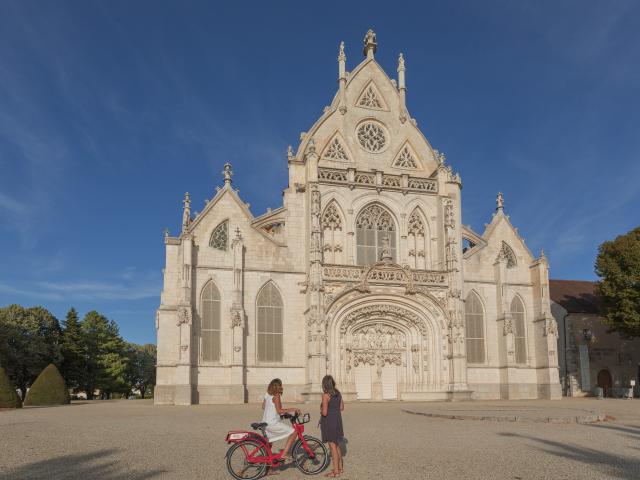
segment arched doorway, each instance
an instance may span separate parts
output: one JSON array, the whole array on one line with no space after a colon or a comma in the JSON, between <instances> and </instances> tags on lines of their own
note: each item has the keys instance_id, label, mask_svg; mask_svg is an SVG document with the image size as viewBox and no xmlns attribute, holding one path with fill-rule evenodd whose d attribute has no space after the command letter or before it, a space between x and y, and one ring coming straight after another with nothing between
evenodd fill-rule
<instances>
[{"instance_id":1,"label":"arched doorway","mask_svg":"<svg viewBox=\"0 0 640 480\"><path fill-rule=\"evenodd\" d=\"M336 309L330 319L328 346L328 368L344 390L359 400L416 400L429 397L424 393L445 391L448 378L442 360L442 331L443 317L435 304L429 306L415 301L415 297L397 297L371 294L355 299Z\"/></svg>"},{"instance_id":2,"label":"arched doorway","mask_svg":"<svg viewBox=\"0 0 640 480\"><path fill-rule=\"evenodd\" d=\"M599 387L603 389L604 396L607 397L611 395L612 379L610 372L606 369L602 369L597 376L597 383Z\"/></svg>"}]
</instances>

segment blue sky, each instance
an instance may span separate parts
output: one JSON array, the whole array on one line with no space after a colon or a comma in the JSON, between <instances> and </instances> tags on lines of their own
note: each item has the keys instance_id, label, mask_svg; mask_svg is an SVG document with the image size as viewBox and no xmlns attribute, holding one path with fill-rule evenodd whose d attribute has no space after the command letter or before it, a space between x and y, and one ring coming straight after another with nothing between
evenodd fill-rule
<instances>
[{"instance_id":1,"label":"blue sky","mask_svg":"<svg viewBox=\"0 0 640 480\"><path fill-rule=\"evenodd\" d=\"M305 8L306 2L293 2L25 1L2 0L0 8L0 304L44 305L61 319L72 305L82 313L94 308L119 322L124 338L141 343L155 341L154 312L158 305L164 256L162 229L178 233L183 193L191 191L194 210L202 210L205 198L213 198L224 162L233 163L235 185L256 215L281 204L281 192L286 186L286 147L307 130L330 102L336 90L338 43L344 39L349 70L362 60L362 39L368 27L376 30L379 46L376 60L394 76L398 52L405 53L409 110L434 147L446 153L448 161L463 178L463 222L480 232L490 219L497 191L504 191L507 212L534 253L544 247L554 278L595 279L593 265L598 245L637 226L640 214L640 3L633 1L567 1L322 2Z\"/></svg>"}]
</instances>

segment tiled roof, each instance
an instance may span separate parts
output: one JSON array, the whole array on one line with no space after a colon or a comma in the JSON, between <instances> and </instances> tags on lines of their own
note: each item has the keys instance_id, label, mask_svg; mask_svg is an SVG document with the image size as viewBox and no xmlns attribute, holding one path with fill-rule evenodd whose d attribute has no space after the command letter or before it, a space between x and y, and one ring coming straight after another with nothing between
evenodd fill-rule
<instances>
[{"instance_id":1,"label":"tiled roof","mask_svg":"<svg viewBox=\"0 0 640 480\"><path fill-rule=\"evenodd\" d=\"M588 313L597 314L601 313L601 300L597 291L597 283L589 281L565 280L552 280L549 281L550 287L550 299L564 307L570 313Z\"/></svg>"}]
</instances>

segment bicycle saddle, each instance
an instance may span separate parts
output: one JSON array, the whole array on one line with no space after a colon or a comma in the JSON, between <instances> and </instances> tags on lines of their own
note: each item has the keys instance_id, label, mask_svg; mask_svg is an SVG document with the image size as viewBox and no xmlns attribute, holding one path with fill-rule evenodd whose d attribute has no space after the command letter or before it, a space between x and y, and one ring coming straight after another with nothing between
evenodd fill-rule
<instances>
[{"instance_id":1,"label":"bicycle saddle","mask_svg":"<svg viewBox=\"0 0 640 480\"><path fill-rule=\"evenodd\" d=\"M257 423L252 423L251 426L254 430L261 429L265 428L268 424L264 422L259 423L255 422Z\"/></svg>"}]
</instances>

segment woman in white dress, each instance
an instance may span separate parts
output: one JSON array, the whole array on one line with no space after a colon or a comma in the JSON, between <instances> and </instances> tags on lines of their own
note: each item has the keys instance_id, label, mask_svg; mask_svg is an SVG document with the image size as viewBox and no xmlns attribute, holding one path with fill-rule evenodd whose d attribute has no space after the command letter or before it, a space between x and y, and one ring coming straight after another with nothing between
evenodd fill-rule
<instances>
[{"instance_id":1,"label":"woman in white dress","mask_svg":"<svg viewBox=\"0 0 640 480\"><path fill-rule=\"evenodd\" d=\"M282 451L282 459L291 459L290 449L297 437L293 427L289 421L280 419L280 415L288 414L300 414L299 410L295 408L286 409L282 407L281 400L281 395L283 391L282 381L277 378L270 382L267 392L264 396L262 407L264 411L262 422L267 423L265 430L269 441L272 443L281 439L288 437L285 447Z\"/></svg>"}]
</instances>

